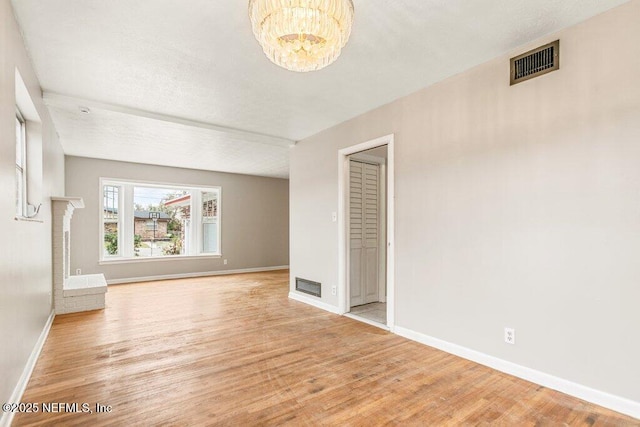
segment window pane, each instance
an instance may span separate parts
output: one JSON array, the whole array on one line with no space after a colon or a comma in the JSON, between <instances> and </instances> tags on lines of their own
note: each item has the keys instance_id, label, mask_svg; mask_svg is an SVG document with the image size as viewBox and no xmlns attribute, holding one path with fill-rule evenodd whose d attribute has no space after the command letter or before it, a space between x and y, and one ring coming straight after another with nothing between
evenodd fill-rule
<instances>
[{"instance_id":1,"label":"window pane","mask_svg":"<svg viewBox=\"0 0 640 427\"><path fill-rule=\"evenodd\" d=\"M21 168L23 168L23 155L22 132L22 124L20 120L16 116L16 127L15 131L16 135L16 165Z\"/></svg>"},{"instance_id":2,"label":"window pane","mask_svg":"<svg viewBox=\"0 0 640 427\"><path fill-rule=\"evenodd\" d=\"M202 230L203 242L202 253L218 253L219 240L218 231L218 196L217 192L202 192Z\"/></svg>"},{"instance_id":3,"label":"window pane","mask_svg":"<svg viewBox=\"0 0 640 427\"><path fill-rule=\"evenodd\" d=\"M103 220L104 242L104 257L119 256L120 252L119 247L119 217L118 212L119 192L120 188L116 186L107 186L109 185L103 187Z\"/></svg>"},{"instance_id":4,"label":"window pane","mask_svg":"<svg viewBox=\"0 0 640 427\"><path fill-rule=\"evenodd\" d=\"M134 252L137 257L158 257L182 255L187 254L185 239L188 218L190 213L191 199L190 193L185 189L177 189L135 186L134 191Z\"/></svg>"},{"instance_id":5,"label":"window pane","mask_svg":"<svg viewBox=\"0 0 640 427\"><path fill-rule=\"evenodd\" d=\"M16 147L15 146L16 166L16 180L15 184L16 198L15 196L16 204L16 216L24 216L24 212L25 178L24 174L25 170L24 165L24 157L25 153L23 125L22 121L16 116L15 123Z\"/></svg>"},{"instance_id":6,"label":"window pane","mask_svg":"<svg viewBox=\"0 0 640 427\"><path fill-rule=\"evenodd\" d=\"M16 216L23 216L23 182L24 182L22 170L16 167Z\"/></svg>"}]
</instances>

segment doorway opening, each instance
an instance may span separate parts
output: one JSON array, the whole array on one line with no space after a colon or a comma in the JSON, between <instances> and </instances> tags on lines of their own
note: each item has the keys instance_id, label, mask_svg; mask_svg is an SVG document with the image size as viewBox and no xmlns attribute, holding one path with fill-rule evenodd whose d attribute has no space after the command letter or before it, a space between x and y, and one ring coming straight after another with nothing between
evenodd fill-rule
<instances>
[{"instance_id":1,"label":"doorway opening","mask_svg":"<svg viewBox=\"0 0 640 427\"><path fill-rule=\"evenodd\" d=\"M340 312L345 315L388 330L393 330L394 321L393 244L393 135L381 138L341 150L339 154L340 168L340 198L341 204L339 209L340 231L340 282L339 286Z\"/></svg>"}]
</instances>

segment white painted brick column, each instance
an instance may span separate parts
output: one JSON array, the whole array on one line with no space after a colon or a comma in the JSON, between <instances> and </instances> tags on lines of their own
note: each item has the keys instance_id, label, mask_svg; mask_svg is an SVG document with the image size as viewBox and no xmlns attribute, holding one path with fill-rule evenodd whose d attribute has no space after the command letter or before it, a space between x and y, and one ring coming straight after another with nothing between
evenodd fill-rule
<instances>
[{"instance_id":1,"label":"white painted brick column","mask_svg":"<svg viewBox=\"0 0 640 427\"><path fill-rule=\"evenodd\" d=\"M82 311L101 309L105 308L105 294L108 290L103 274L76 276L70 276L70 261L71 219L76 208L85 208L82 198L64 197L52 197L52 217L53 225L52 229L53 277L54 309L56 314L61 314Z\"/></svg>"}]
</instances>

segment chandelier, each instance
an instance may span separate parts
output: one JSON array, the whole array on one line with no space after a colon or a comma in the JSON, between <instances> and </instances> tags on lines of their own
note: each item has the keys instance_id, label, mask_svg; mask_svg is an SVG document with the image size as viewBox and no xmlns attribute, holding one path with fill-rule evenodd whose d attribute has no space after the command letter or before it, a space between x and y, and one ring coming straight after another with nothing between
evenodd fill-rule
<instances>
[{"instance_id":1,"label":"chandelier","mask_svg":"<svg viewBox=\"0 0 640 427\"><path fill-rule=\"evenodd\" d=\"M254 34L261 45L266 56L275 64L292 71L303 72L319 70L334 62L338 57L349 38L353 21L354 9L352 0L249 0L249 14Z\"/></svg>"}]
</instances>

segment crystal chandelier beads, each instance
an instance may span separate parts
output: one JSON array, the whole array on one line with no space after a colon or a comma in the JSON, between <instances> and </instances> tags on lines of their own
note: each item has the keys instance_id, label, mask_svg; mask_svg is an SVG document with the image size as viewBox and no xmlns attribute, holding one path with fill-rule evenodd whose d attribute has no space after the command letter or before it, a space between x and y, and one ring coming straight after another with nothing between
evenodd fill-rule
<instances>
[{"instance_id":1,"label":"crystal chandelier beads","mask_svg":"<svg viewBox=\"0 0 640 427\"><path fill-rule=\"evenodd\" d=\"M269 59L276 64L289 70L301 72L313 71L322 69L336 60L349 38L353 21L354 9L352 0L249 0L249 13L254 34Z\"/></svg>"}]
</instances>

